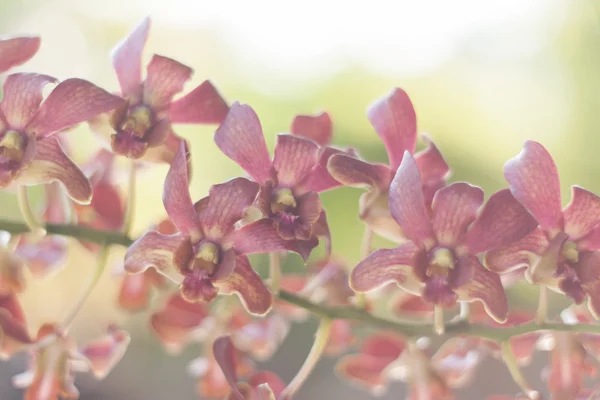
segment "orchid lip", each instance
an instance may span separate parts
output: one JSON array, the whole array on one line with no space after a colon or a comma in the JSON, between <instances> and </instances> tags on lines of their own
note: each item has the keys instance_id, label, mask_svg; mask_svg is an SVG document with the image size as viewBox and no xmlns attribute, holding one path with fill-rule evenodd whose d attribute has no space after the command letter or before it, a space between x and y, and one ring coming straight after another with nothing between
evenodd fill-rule
<instances>
[{"instance_id":1,"label":"orchid lip","mask_svg":"<svg viewBox=\"0 0 600 400\"><path fill-rule=\"evenodd\" d=\"M442 247L440 247L435 249L430 253L431 257L425 274L429 277L436 275L447 276L455 267L455 260L453 252L449 249Z\"/></svg>"},{"instance_id":2,"label":"orchid lip","mask_svg":"<svg viewBox=\"0 0 600 400\"><path fill-rule=\"evenodd\" d=\"M564 258L569 262L573 263L577 263L579 259L579 254L576 243L572 241L568 240L563 244L562 248L561 253Z\"/></svg>"},{"instance_id":3,"label":"orchid lip","mask_svg":"<svg viewBox=\"0 0 600 400\"><path fill-rule=\"evenodd\" d=\"M24 151L26 144L26 137L21 133L15 130L8 130L2 137L0 140L0 163L6 162L7 163L19 163L23 159Z\"/></svg>"},{"instance_id":4,"label":"orchid lip","mask_svg":"<svg viewBox=\"0 0 600 400\"><path fill-rule=\"evenodd\" d=\"M274 193L272 197L272 203L271 207L274 212L280 212L290 208L297 208L297 202L291 189L287 188L278 188Z\"/></svg>"},{"instance_id":5,"label":"orchid lip","mask_svg":"<svg viewBox=\"0 0 600 400\"><path fill-rule=\"evenodd\" d=\"M131 132L135 136L139 138L143 138L152 126L153 122L153 117L152 112L150 108L144 105L139 105L130 108L129 114L121 125L121 130Z\"/></svg>"},{"instance_id":6,"label":"orchid lip","mask_svg":"<svg viewBox=\"0 0 600 400\"><path fill-rule=\"evenodd\" d=\"M213 242L205 241L200 243L197 247L195 254L195 258L190 262L190 270L202 270L206 271L209 275L213 273L220 261L220 254L221 250L219 246Z\"/></svg>"}]
</instances>

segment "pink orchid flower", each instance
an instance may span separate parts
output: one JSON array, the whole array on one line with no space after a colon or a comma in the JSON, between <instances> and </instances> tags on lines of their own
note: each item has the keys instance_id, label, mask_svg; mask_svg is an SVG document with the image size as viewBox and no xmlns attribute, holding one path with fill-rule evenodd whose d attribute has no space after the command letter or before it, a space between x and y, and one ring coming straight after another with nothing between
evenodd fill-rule
<instances>
[{"instance_id":1,"label":"pink orchid flower","mask_svg":"<svg viewBox=\"0 0 600 400\"><path fill-rule=\"evenodd\" d=\"M236 224L255 200L259 185L244 178L236 178L225 183L211 186L208 196L193 204L190 196L187 160L189 154L183 141L178 154L170 168L164 186L163 200L167 213L180 232L173 235L163 235L155 231L147 232L129 248L125 257L125 270L130 273L141 273L152 265L161 273L179 283L182 294L188 301L211 302L219 292L225 294L237 293L251 313L264 314L270 309L274 298L260 277L252 268L246 254L293 249L294 241L290 245L278 236L265 234L249 238L243 228L236 231Z\"/></svg>"},{"instance_id":2,"label":"pink orchid flower","mask_svg":"<svg viewBox=\"0 0 600 400\"><path fill-rule=\"evenodd\" d=\"M22 350L27 345L32 343L33 341L28 332L24 314L21 306L15 294L13 293L4 293L0 295L0 359L8 359L14 354Z\"/></svg>"},{"instance_id":3,"label":"pink orchid flower","mask_svg":"<svg viewBox=\"0 0 600 400\"><path fill-rule=\"evenodd\" d=\"M24 260L16 254L12 252L2 244L0 244L0 296L7 295L13 293L19 293L24 290L26 285L25 278L23 271L25 267Z\"/></svg>"},{"instance_id":4,"label":"pink orchid flower","mask_svg":"<svg viewBox=\"0 0 600 400\"><path fill-rule=\"evenodd\" d=\"M318 193L338 185L323 168L318 167L320 147L313 141L297 136L282 134L278 135L273 160L271 160L258 116L250 106L235 102L232 106L225 120L215 133L215 142L224 153L246 171L251 178L260 185L260 192L256 203L264 218L241 227L245 235L252 238L271 235L275 232L284 240L297 242L296 247L304 249L299 252L305 258L318 243L317 236L324 236L329 244L329 229ZM246 253L254 252L251 240L240 244ZM331 185L322 185L322 181L331 180Z\"/></svg>"},{"instance_id":5,"label":"pink orchid flower","mask_svg":"<svg viewBox=\"0 0 600 400\"><path fill-rule=\"evenodd\" d=\"M410 241L394 249L381 249L374 252L358 264L351 274L350 283L355 291L368 292L393 281L404 289L412 293L421 295L427 301L441 308L453 307L457 301L481 301L489 314L497 321L504 321L508 311L506 296L499 276L483 267L477 255L519 239L535 228L536 222L514 198L507 189L495 193L483 207L484 195L480 188L461 182L452 184L437 191L434 196L430 214L427 209L422 188L422 182L418 166L412 155L406 152L390 186L389 205L392 215Z\"/></svg>"},{"instance_id":6,"label":"pink orchid flower","mask_svg":"<svg viewBox=\"0 0 600 400\"><path fill-rule=\"evenodd\" d=\"M122 358L130 341L130 337L128 333L113 326L109 327L106 335L80 348L76 344L71 338L63 334L58 327L52 324L45 324L40 327L36 340L38 343L44 340L50 340L32 354L30 370L13 377L13 385L18 388L25 389L24 398L28 400L65 398L70 399L79 399L79 392L74 384L74 372L84 372L91 371L96 379L104 379L112 369Z\"/></svg>"},{"instance_id":7,"label":"pink orchid flower","mask_svg":"<svg viewBox=\"0 0 600 400\"><path fill-rule=\"evenodd\" d=\"M22 37L17 37L0 39L0 73L3 73L16 66L23 64L34 56L39 49L41 42L40 37L31 37L26 36Z\"/></svg>"},{"instance_id":8,"label":"pink orchid flower","mask_svg":"<svg viewBox=\"0 0 600 400\"><path fill-rule=\"evenodd\" d=\"M171 124L211 124L220 123L228 112L228 106L211 83L206 81L178 100L172 100L176 95L183 91L184 85L192 76L192 69L172 59L155 54L148 65L146 78L142 81L141 56L148 37L150 26L150 19L146 17L112 52L112 62L118 78L123 99L125 103L110 116L106 116L90 121L91 128L101 136L110 137L112 150L116 153L134 159L138 159L144 156L149 161L171 163L179 148L182 139L172 131Z\"/></svg>"},{"instance_id":9,"label":"pink orchid flower","mask_svg":"<svg viewBox=\"0 0 600 400\"><path fill-rule=\"evenodd\" d=\"M560 183L557 168L550 154L541 144L533 141L526 141L521 153L506 163L504 173L514 197L533 215L539 224L538 228L520 240L505 247L489 252L485 258L486 264L491 270L502 273L525 266L529 268L525 275L532 283L544 285L553 290L564 293L579 304L589 297L588 306L598 319L600 315L600 270L597 265L600 259L600 230L594 229L600 222L600 197L578 186L572 186L572 200L565 208L561 209Z\"/></svg>"},{"instance_id":10,"label":"pink orchid flower","mask_svg":"<svg viewBox=\"0 0 600 400\"><path fill-rule=\"evenodd\" d=\"M121 99L86 81L79 79L68 79L58 84L43 103L42 90L48 83L55 83L56 79L45 75L21 73L9 75L4 84L4 97L0 103L0 188L9 186L12 182L23 185L32 185L59 181L66 189L69 196L76 201L82 203L89 203L92 197L92 187L83 173L64 152L53 134L100 114L114 109L123 103Z\"/></svg>"},{"instance_id":11,"label":"pink orchid flower","mask_svg":"<svg viewBox=\"0 0 600 400\"><path fill-rule=\"evenodd\" d=\"M405 242L406 236L394 221L388 207L388 195L394 175L401 163L405 152L413 154L422 178L422 188L425 204L429 208L436 190L444 186L449 175L450 169L437 148L429 138L422 136L427 146L424 150L415 154L417 135L416 113L408 96L402 89L395 88L389 94L375 102L367 111L367 115L376 132L384 143L389 159L389 164L369 163L349 154L336 154L329 159L328 168L333 178L346 185L369 188L359 201L359 216L376 233L397 242Z\"/></svg>"},{"instance_id":12,"label":"pink orchid flower","mask_svg":"<svg viewBox=\"0 0 600 400\"><path fill-rule=\"evenodd\" d=\"M285 387L285 385L276 374L266 371L259 372L250 377L247 383L241 383L238 381L237 366L237 361L235 355L236 350L230 337L225 336L217 339L213 345L213 350L214 356L221 369L226 380L230 386L231 392L226 400L274 400L279 399ZM288 396L285 400L292 400Z\"/></svg>"}]
</instances>

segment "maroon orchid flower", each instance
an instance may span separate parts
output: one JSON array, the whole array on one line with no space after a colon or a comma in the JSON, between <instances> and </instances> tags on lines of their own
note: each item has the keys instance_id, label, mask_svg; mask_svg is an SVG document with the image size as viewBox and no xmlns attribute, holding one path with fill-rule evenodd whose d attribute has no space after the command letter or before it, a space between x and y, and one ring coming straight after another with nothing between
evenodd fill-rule
<instances>
[{"instance_id":1,"label":"maroon orchid flower","mask_svg":"<svg viewBox=\"0 0 600 400\"><path fill-rule=\"evenodd\" d=\"M193 204L190 198L187 161L188 155L185 143L181 143L180 150L170 169L165 182L163 201L168 214L180 232L173 235L163 235L155 231L147 232L130 247L125 257L125 270L130 273L141 273L152 265L161 273L179 283L182 295L189 301L211 302L219 293L228 294L237 293L249 311L258 314L265 314L272 305L273 297L258 274L253 270L243 248L239 249L238 244L249 244L255 252L269 252L289 248L283 240L266 236L250 239L235 230L236 223L242 219L249 206L254 202L259 185L244 178L236 178L225 183L211 186L209 196Z\"/></svg>"},{"instance_id":2,"label":"maroon orchid flower","mask_svg":"<svg viewBox=\"0 0 600 400\"><path fill-rule=\"evenodd\" d=\"M561 209L560 183L557 168L550 154L541 144L527 140L521 153L506 163L504 173L514 197L534 216L539 224L538 228L520 240L505 247L489 252L484 259L491 270L501 273L525 266L529 267L525 275L530 282L547 286L552 289L566 294L579 304L589 297L589 307L596 317L600 318L600 269L598 265L600 258L600 231L594 229L600 222L600 197L578 186L572 186L572 200L565 208Z\"/></svg>"},{"instance_id":3,"label":"maroon orchid flower","mask_svg":"<svg viewBox=\"0 0 600 400\"><path fill-rule=\"evenodd\" d=\"M238 378L237 370L236 350L230 337L225 336L217 339L213 345L213 350L214 356L221 369L226 380L230 386L231 392L227 399L230 400L274 400L279 399L285 387L285 385L278 376L270 372L265 371L256 373L249 379L247 383L239 383ZM285 400L292 400L288 396Z\"/></svg>"},{"instance_id":4,"label":"maroon orchid flower","mask_svg":"<svg viewBox=\"0 0 600 400\"><path fill-rule=\"evenodd\" d=\"M14 354L21 350L27 345L32 343L33 341L28 332L24 314L18 299L14 293L4 293L0 295L0 359L8 359Z\"/></svg>"},{"instance_id":5,"label":"maroon orchid flower","mask_svg":"<svg viewBox=\"0 0 600 400\"><path fill-rule=\"evenodd\" d=\"M172 100L176 95L183 91L184 85L192 76L192 69L172 59L155 54L148 65L146 78L142 81L141 55L148 37L150 26L150 19L146 18L113 50L112 59L125 103L110 115L90 121L91 128L100 135L110 137L112 150L116 153L136 160L144 156L147 161L171 163L179 148L182 139L172 131L171 124L211 124L220 123L228 112L228 106L211 83L206 81L178 100Z\"/></svg>"},{"instance_id":6,"label":"maroon orchid flower","mask_svg":"<svg viewBox=\"0 0 600 400\"><path fill-rule=\"evenodd\" d=\"M368 109L367 114L369 120L384 143L389 159L389 165L369 163L349 154L336 154L329 159L328 168L333 178L346 185L369 188L359 201L359 216L376 233L397 242L405 242L406 236L394 221L388 207L388 196L394 175L401 163L405 152L413 154L419 169L422 180L421 186L425 204L429 208L436 190L444 186L450 170L438 149L431 140L423 135L423 140L427 146L424 150L415 154L417 135L416 113L408 96L402 89L395 88L388 95L377 101Z\"/></svg>"},{"instance_id":7,"label":"maroon orchid flower","mask_svg":"<svg viewBox=\"0 0 600 400\"><path fill-rule=\"evenodd\" d=\"M29 185L47 183L58 181L65 187L69 196L77 202L88 203L92 196L91 185L83 173L63 151L53 134L87 120L101 113L110 111L121 105L122 100L86 81L78 79L68 79L58 84L46 99L42 103L42 90L46 84L56 82L55 78L37 74L13 74L8 76L4 84L4 97L0 105L0 189L14 183Z\"/></svg>"},{"instance_id":8,"label":"maroon orchid flower","mask_svg":"<svg viewBox=\"0 0 600 400\"><path fill-rule=\"evenodd\" d=\"M103 379L120 360L123 356L130 341L129 334L113 326L109 327L107 334L99 339L88 344L80 349L77 348L76 343L56 326L52 324L44 324L39 329L36 341L40 343L47 341L32 354L31 369L23 373L13 377L13 385L25 390L24 398L28 400L65 398L70 399L79 399L79 393L74 384L74 372L84 372L91 371L97 379Z\"/></svg>"},{"instance_id":9,"label":"maroon orchid flower","mask_svg":"<svg viewBox=\"0 0 600 400\"><path fill-rule=\"evenodd\" d=\"M489 314L497 321L504 321L508 311L506 296L498 275L484 268L477 256L486 251L519 239L535 228L536 222L514 198L508 190L502 190L494 194L483 207L483 190L465 183L455 183L437 191L433 200L430 215L425 202L418 165L407 151L390 187L389 206L394 218L411 241L394 249L379 249L358 264L351 274L350 284L357 292L367 292L391 282L396 282L399 286L412 293L421 295L427 301L441 308L453 307L459 301L481 301Z\"/></svg>"},{"instance_id":10,"label":"maroon orchid flower","mask_svg":"<svg viewBox=\"0 0 600 400\"><path fill-rule=\"evenodd\" d=\"M26 36L22 37L17 37L0 39L0 73L3 73L16 66L23 64L34 56L39 49L41 42L40 37L29 37Z\"/></svg>"},{"instance_id":11,"label":"maroon orchid flower","mask_svg":"<svg viewBox=\"0 0 600 400\"><path fill-rule=\"evenodd\" d=\"M244 253L255 252L253 244L256 238L273 235L273 232L286 241L294 241L301 255L306 259L311 250L318 244L317 236L324 236L329 244L329 230L318 193L338 185L323 168L318 168L319 154L319 146L311 140L286 134L278 135L273 160L271 161L258 117L251 107L235 102L225 120L215 133L215 142L224 153L246 171L251 178L261 186L257 204L265 218L246 225L240 229L244 241L237 246ZM332 182L331 187L320 184L328 179Z\"/></svg>"}]
</instances>

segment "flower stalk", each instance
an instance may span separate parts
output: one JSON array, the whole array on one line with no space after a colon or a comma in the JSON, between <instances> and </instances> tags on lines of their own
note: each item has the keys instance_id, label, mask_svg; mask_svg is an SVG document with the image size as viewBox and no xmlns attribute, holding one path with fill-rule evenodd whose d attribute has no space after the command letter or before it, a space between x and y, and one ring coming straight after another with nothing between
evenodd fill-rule
<instances>
[{"instance_id":1,"label":"flower stalk","mask_svg":"<svg viewBox=\"0 0 600 400\"><path fill-rule=\"evenodd\" d=\"M535 321L538 326L542 326L546 321L548 310L548 288L544 285L539 285L540 290L539 293L538 306L535 317Z\"/></svg>"},{"instance_id":2,"label":"flower stalk","mask_svg":"<svg viewBox=\"0 0 600 400\"><path fill-rule=\"evenodd\" d=\"M128 190L126 208L123 226L123 231L125 236L130 236L133 225L135 211L136 195L136 173L137 169L135 160L131 160L129 169L128 182Z\"/></svg>"},{"instance_id":3,"label":"flower stalk","mask_svg":"<svg viewBox=\"0 0 600 400\"><path fill-rule=\"evenodd\" d=\"M24 185L19 185L17 190L18 198L18 202L22 216L28 228L31 232L33 234L40 237L45 235L46 231L43 226L38 220L35 215L32 209L29 201L28 192L28 187Z\"/></svg>"},{"instance_id":4,"label":"flower stalk","mask_svg":"<svg viewBox=\"0 0 600 400\"><path fill-rule=\"evenodd\" d=\"M281 272L281 265L280 254L277 252L269 253L269 274L271 282L271 291L274 295L278 294L280 290L282 273Z\"/></svg>"},{"instance_id":5,"label":"flower stalk","mask_svg":"<svg viewBox=\"0 0 600 400\"><path fill-rule=\"evenodd\" d=\"M525 394L532 400L539 400L539 393L531 388L523 375L513 351L510 342L506 341L502 343L502 357L514 381Z\"/></svg>"}]
</instances>

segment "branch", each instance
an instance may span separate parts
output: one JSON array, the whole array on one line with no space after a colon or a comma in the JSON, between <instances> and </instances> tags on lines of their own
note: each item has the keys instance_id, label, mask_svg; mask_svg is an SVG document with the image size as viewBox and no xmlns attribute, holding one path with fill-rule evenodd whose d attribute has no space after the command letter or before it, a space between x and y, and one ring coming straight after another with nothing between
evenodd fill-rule
<instances>
[{"instance_id":1,"label":"branch","mask_svg":"<svg viewBox=\"0 0 600 400\"><path fill-rule=\"evenodd\" d=\"M332 319L340 319L356 321L371 327L396 331L408 337L431 336L434 328L429 324L415 324L401 323L376 316L360 309L349 307L330 307L315 303L295 294L281 290L277 296L280 300L307 310L317 316ZM514 336L543 331L557 331L600 334L600 324L574 324L570 325L550 322L538 325L533 322L509 327L491 327L483 325L471 324L463 321L446 324L445 336L457 336L464 335L478 337L495 341L505 341ZM111 231L99 230L79 225L47 224L45 227L48 234L55 235L67 236L99 244L129 246L133 243L132 239L118 231ZM6 231L13 234L22 234L30 231L25 223L4 220L0 219L0 231Z\"/></svg>"}]
</instances>

